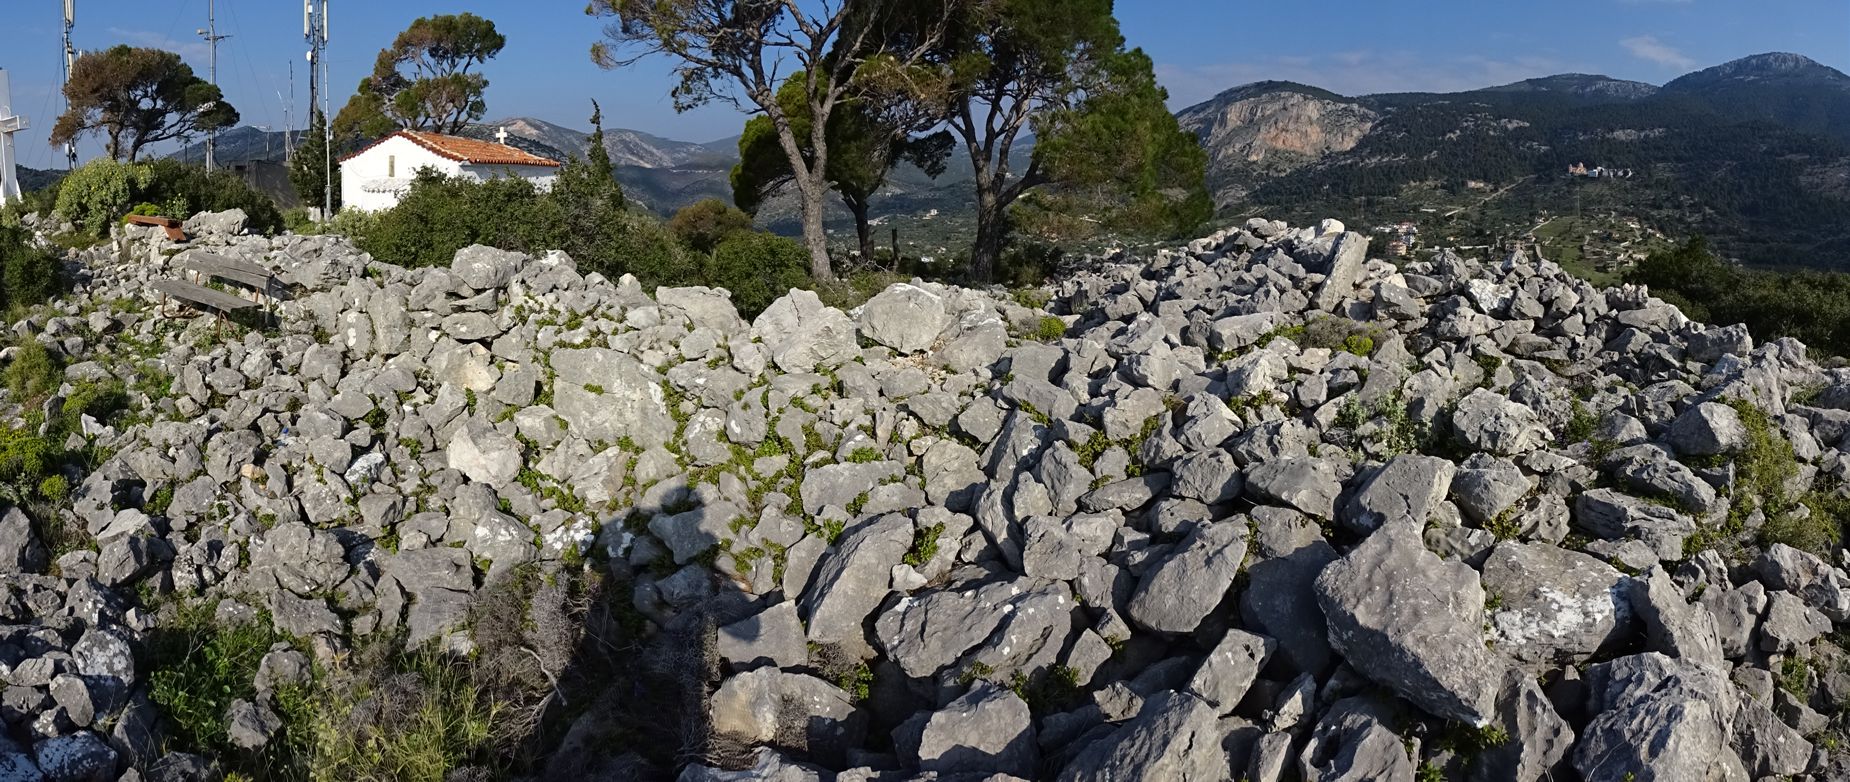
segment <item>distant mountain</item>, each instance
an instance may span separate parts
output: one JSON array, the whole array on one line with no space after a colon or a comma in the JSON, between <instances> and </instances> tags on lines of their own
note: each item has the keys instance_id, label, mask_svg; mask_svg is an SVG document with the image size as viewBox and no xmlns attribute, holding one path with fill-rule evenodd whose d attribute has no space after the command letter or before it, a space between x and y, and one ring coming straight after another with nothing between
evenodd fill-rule
<instances>
[{"instance_id":1,"label":"distant mountain","mask_svg":"<svg viewBox=\"0 0 1850 782\"><path fill-rule=\"evenodd\" d=\"M1615 79L1601 75L1577 74L1561 74L1552 76L1530 79L1482 90L1480 92L1541 92L1567 94L1585 97L1631 100L1650 97L1659 90L1657 86L1642 82Z\"/></svg>"},{"instance_id":2,"label":"distant mountain","mask_svg":"<svg viewBox=\"0 0 1850 782\"><path fill-rule=\"evenodd\" d=\"M61 170L41 170L20 166L16 168L22 189L27 192L39 190L52 186L65 177L68 172Z\"/></svg>"},{"instance_id":3,"label":"distant mountain","mask_svg":"<svg viewBox=\"0 0 1850 782\"><path fill-rule=\"evenodd\" d=\"M1776 52L1745 57L1680 77L1665 85L1664 90L1671 92L1700 92L1728 89L1745 85L1835 89L1841 91L1850 91L1850 76L1801 55L1790 53Z\"/></svg>"},{"instance_id":4,"label":"distant mountain","mask_svg":"<svg viewBox=\"0 0 1850 782\"><path fill-rule=\"evenodd\" d=\"M736 158L736 138L710 144L702 144L670 140L638 131L609 127L605 131L605 146L615 165L645 168L665 168L688 167L704 168L729 167ZM472 126L469 134L492 138L499 129L505 128L511 136L533 140L573 157L582 157L589 145L589 131L569 128L543 120L527 117L513 117Z\"/></svg>"},{"instance_id":5,"label":"distant mountain","mask_svg":"<svg viewBox=\"0 0 1850 782\"><path fill-rule=\"evenodd\" d=\"M1177 113L1181 128L1195 134L1209 153L1210 176L1218 205L1227 206L1242 200L1251 189L1274 177L1286 175L1323 157L1352 150L1380 119L1381 114L1333 92L1289 82L1263 82L1234 88Z\"/></svg>"},{"instance_id":6,"label":"distant mountain","mask_svg":"<svg viewBox=\"0 0 1850 782\"><path fill-rule=\"evenodd\" d=\"M219 134L215 141L214 158L217 163L227 165L244 162L257 161L280 163L286 159L291 139L301 132L272 131L250 126L240 126ZM186 162L203 163L205 148L204 139L198 139L169 156Z\"/></svg>"},{"instance_id":7,"label":"distant mountain","mask_svg":"<svg viewBox=\"0 0 1850 782\"><path fill-rule=\"evenodd\" d=\"M1809 132L1829 135L1850 143L1850 75L1793 53L1770 53L1743 58L1684 76L1665 84L1662 93L1667 96L1683 96L1718 107L1737 117L1762 119Z\"/></svg>"},{"instance_id":8,"label":"distant mountain","mask_svg":"<svg viewBox=\"0 0 1850 782\"><path fill-rule=\"evenodd\" d=\"M1596 75L1565 74L1461 93L1408 93L1346 97L1307 85L1279 82L1244 85L1177 113L1182 125L1198 135L1210 155L1210 185L1222 210L1300 219L1333 215L1372 222L1410 220L1443 223L1447 233L1520 234L1533 227L1535 213L1595 210L1641 220L1670 235L1708 234L1729 255L1756 264L1850 267L1850 76L1797 55L1775 53L1749 57L1682 77L1662 87ZM1597 179L1569 177L1566 169L1576 163L1628 172L1631 178L1578 188Z\"/></svg>"}]
</instances>

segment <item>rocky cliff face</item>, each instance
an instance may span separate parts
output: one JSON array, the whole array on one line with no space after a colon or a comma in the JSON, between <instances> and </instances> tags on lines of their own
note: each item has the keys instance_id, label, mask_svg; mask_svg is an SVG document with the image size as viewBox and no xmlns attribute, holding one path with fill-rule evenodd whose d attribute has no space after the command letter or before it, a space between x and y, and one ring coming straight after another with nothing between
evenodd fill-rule
<instances>
[{"instance_id":1,"label":"rocky cliff face","mask_svg":"<svg viewBox=\"0 0 1850 782\"><path fill-rule=\"evenodd\" d=\"M1210 154L1210 186L1220 207L1240 201L1251 187L1269 177L1284 174L1329 155L1350 150L1358 144L1380 117L1376 112L1347 100L1288 90L1265 90L1258 85L1229 92L1177 114L1183 129L1196 133Z\"/></svg>"},{"instance_id":2,"label":"rocky cliff face","mask_svg":"<svg viewBox=\"0 0 1850 782\"><path fill-rule=\"evenodd\" d=\"M7 681L0 769L15 779L209 778L213 765L294 747L286 692L306 681L342 683L367 648L422 648L449 665L530 675L535 750L519 773L545 779L1545 780L1841 779L1850 583L1837 544L1850 468L1850 371L1823 368L1793 340L1756 344L1741 327L1697 324L1641 288L1597 289L1543 260L1439 255L1399 267L1366 257L1364 235L1257 220L1180 247L1074 274L1033 301L920 282L893 286L849 313L795 291L748 323L716 289L657 289L577 273L569 258L467 248L449 268L403 269L371 262L336 238L239 236L225 218L208 247L273 267L299 289L274 330L216 339L211 322L155 317L145 283L188 258L155 235L131 229L112 251L87 253L78 294L12 328L66 358L62 398L109 374L170 373L171 391L137 383L126 418L85 422L75 442L103 455L47 513L78 535L53 558L20 508L0 520L0 662ZM196 756L148 693L172 671L151 653L186 604L282 633L224 716L234 751ZM342 730L367 737L393 712L381 693ZM502 755L485 740L462 757L491 768Z\"/></svg>"}]
</instances>

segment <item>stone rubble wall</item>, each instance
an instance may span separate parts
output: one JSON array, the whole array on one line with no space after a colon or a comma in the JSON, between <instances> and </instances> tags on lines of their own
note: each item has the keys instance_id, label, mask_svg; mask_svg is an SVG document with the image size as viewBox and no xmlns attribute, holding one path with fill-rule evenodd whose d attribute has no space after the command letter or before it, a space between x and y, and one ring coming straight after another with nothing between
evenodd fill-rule
<instances>
[{"instance_id":1,"label":"stone rubble wall","mask_svg":"<svg viewBox=\"0 0 1850 782\"><path fill-rule=\"evenodd\" d=\"M300 294L280 307L280 329L216 341L209 324L152 317L145 288L177 255L159 236L133 228L86 258L86 280L59 315L13 326L70 356L69 374L128 371L130 344L148 344L174 384L146 422L94 434L112 455L81 480L67 513L96 543L50 562L17 508L0 525L0 671L6 681L0 779L87 779L182 762L159 751L160 722L132 653L159 619L136 605L136 589L216 601L226 622L257 611L308 646L273 663L298 668L383 636L468 653L470 603L516 569L597 570L627 587L652 633L706 628L718 666L704 693L714 739L747 748L741 768L654 769L683 780L1310 779L1632 780L1841 779L1850 769L1837 743L1850 686L1835 626L1850 619L1850 579L1838 563L1759 535L1814 508L1762 508L1743 480L1770 437L1790 448L1789 496L1838 493L1850 470L1850 371L1824 368L1792 339L1757 345L1743 327L1699 325L1637 286L1600 290L1543 260L1439 255L1399 266L1366 258L1367 238L1332 221L1300 230L1258 219L1135 262L1103 262L1033 297L912 281L845 313L796 290L747 323L719 289L642 287L577 273L569 257L465 248L449 268L403 269L371 261L339 237L244 237L228 219L199 242L277 270ZM233 720L259 746L269 735L256 706ZM1047 317L1067 327L1059 340L1036 340Z\"/></svg>"}]
</instances>

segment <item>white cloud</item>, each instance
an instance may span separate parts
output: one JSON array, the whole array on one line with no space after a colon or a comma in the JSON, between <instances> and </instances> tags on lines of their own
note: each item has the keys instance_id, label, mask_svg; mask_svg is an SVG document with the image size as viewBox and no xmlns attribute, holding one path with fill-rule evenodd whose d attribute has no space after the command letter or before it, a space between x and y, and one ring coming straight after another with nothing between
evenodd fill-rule
<instances>
[{"instance_id":1,"label":"white cloud","mask_svg":"<svg viewBox=\"0 0 1850 782\"><path fill-rule=\"evenodd\" d=\"M1662 66L1678 68L1689 68L1697 64L1694 60L1675 48L1650 35L1643 35L1623 39L1618 43L1633 56Z\"/></svg>"},{"instance_id":2,"label":"white cloud","mask_svg":"<svg viewBox=\"0 0 1850 782\"><path fill-rule=\"evenodd\" d=\"M1232 87L1256 81L1277 80L1298 82L1351 96L1389 92L1453 92L1477 89L1585 68L1544 56L1530 56L1501 59L1474 55L1444 58L1410 52L1351 51L1319 58L1279 56L1261 60L1184 66L1157 63L1156 76L1170 92L1172 107L1179 108L1197 103Z\"/></svg>"}]
</instances>

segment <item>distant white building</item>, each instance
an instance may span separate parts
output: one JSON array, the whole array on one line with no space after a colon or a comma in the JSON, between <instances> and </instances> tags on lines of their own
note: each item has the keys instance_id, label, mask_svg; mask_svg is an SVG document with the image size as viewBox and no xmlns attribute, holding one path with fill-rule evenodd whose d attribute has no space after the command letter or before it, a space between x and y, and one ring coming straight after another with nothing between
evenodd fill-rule
<instances>
[{"instance_id":1,"label":"distant white building","mask_svg":"<svg viewBox=\"0 0 1850 782\"><path fill-rule=\"evenodd\" d=\"M550 190L561 162L537 156L505 144L419 131L401 130L341 159L341 188L343 209L378 211L395 207L420 170L428 168L446 175L469 178L478 181L513 176L531 180L541 191ZM505 129L499 136L505 142Z\"/></svg>"}]
</instances>

